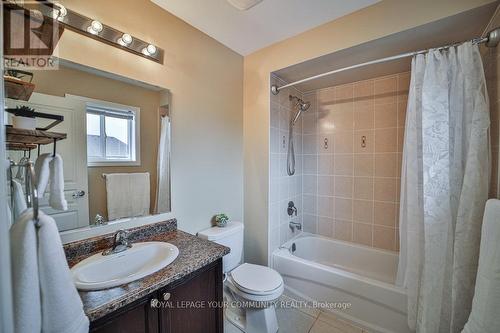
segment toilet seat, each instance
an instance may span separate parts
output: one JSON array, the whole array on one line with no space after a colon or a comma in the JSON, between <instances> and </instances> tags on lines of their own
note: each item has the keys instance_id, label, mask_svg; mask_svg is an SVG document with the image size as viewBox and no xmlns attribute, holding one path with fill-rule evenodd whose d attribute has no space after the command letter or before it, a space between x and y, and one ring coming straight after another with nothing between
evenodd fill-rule
<instances>
[{"instance_id":1,"label":"toilet seat","mask_svg":"<svg viewBox=\"0 0 500 333\"><path fill-rule=\"evenodd\" d=\"M271 298L276 294L281 294L283 290L283 280L280 274L274 270L265 266L244 263L230 272L230 281L239 292L248 295L252 295L252 299L256 296L261 296L266 299Z\"/></svg>"}]
</instances>

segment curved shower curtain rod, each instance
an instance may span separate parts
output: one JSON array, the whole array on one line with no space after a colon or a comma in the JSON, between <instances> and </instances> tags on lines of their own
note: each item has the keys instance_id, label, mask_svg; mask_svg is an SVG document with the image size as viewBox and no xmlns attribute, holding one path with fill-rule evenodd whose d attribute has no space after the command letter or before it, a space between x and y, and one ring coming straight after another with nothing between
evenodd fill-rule
<instances>
[{"instance_id":1,"label":"curved shower curtain rod","mask_svg":"<svg viewBox=\"0 0 500 333\"><path fill-rule=\"evenodd\" d=\"M429 49L423 50L410 52L388 57L370 61L346 67L334 70L296 81L279 87L276 85L271 85L271 92L276 96L282 89L293 86L327 76L335 74L349 70L367 66L370 65L387 62L412 56L420 54L426 53L430 50ZM488 47L495 47L499 44L500 40L500 28L497 27L489 32L486 37L480 37L472 39L471 42L474 44L479 44L484 43ZM434 49L440 50L449 48L461 44L460 42L440 47Z\"/></svg>"}]
</instances>

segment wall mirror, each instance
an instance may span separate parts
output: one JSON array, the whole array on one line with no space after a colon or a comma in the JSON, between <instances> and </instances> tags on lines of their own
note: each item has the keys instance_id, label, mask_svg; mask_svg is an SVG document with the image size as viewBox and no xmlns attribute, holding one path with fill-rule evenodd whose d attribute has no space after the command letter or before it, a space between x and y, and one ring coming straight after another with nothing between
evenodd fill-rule
<instances>
[{"instance_id":1,"label":"wall mirror","mask_svg":"<svg viewBox=\"0 0 500 333\"><path fill-rule=\"evenodd\" d=\"M128 221L135 218L170 212L170 142L171 120L169 109L170 94L168 90L87 67L61 61L58 70L40 70L29 73L7 71L5 120L7 125L8 173L11 179L9 203L12 219L16 218L19 201L30 200L26 193L26 175L22 165L29 160L34 163L38 179L38 189L43 186L44 179L49 179L43 195L39 194L40 210L54 218L60 231L64 231L114 222ZM56 198L61 180L64 186L63 200ZM54 152L61 157L63 179L58 163L54 157ZM37 117L31 117L29 112L36 112ZM65 199L66 207L60 207Z\"/></svg>"}]
</instances>

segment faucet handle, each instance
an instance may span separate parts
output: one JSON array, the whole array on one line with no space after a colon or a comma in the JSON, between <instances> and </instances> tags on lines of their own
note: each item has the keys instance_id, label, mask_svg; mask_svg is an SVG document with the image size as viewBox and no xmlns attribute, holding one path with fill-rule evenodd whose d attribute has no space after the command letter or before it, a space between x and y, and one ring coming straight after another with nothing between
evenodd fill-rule
<instances>
[{"instance_id":1,"label":"faucet handle","mask_svg":"<svg viewBox=\"0 0 500 333\"><path fill-rule=\"evenodd\" d=\"M129 232L125 230L121 229L123 230L119 230L114 234L113 239L113 244L111 248L106 250L102 252L102 255L107 255L119 253L124 251L132 247L132 245L129 241L128 238Z\"/></svg>"},{"instance_id":2,"label":"faucet handle","mask_svg":"<svg viewBox=\"0 0 500 333\"><path fill-rule=\"evenodd\" d=\"M293 201L289 201L288 205L287 212L289 216L293 216L294 213L296 217L297 215L297 208L296 208L294 203Z\"/></svg>"},{"instance_id":3,"label":"faucet handle","mask_svg":"<svg viewBox=\"0 0 500 333\"><path fill-rule=\"evenodd\" d=\"M118 244L129 245L128 239L129 233L128 231L121 229L116 232L114 236L114 244L115 246Z\"/></svg>"},{"instance_id":4,"label":"faucet handle","mask_svg":"<svg viewBox=\"0 0 500 333\"><path fill-rule=\"evenodd\" d=\"M97 213L94 219L94 225L103 225L107 224L107 223L102 215L98 214Z\"/></svg>"}]
</instances>

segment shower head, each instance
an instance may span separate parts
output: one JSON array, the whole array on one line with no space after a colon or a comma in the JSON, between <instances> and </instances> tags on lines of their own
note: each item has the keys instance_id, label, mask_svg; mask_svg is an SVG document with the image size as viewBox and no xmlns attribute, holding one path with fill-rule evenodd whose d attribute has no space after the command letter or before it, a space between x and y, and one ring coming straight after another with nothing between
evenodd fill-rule
<instances>
[{"instance_id":1,"label":"shower head","mask_svg":"<svg viewBox=\"0 0 500 333\"><path fill-rule=\"evenodd\" d=\"M296 102L295 107L298 107L299 110L303 112L308 110L308 109L310 106L310 102L305 102L301 99L296 96L290 95L289 96L290 101L291 101L295 100Z\"/></svg>"},{"instance_id":2,"label":"shower head","mask_svg":"<svg viewBox=\"0 0 500 333\"><path fill-rule=\"evenodd\" d=\"M301 100L300 99L299 106L300 110L303 111L303 112L308 110L310 106L310 102L305 102Z\"/></svg>"},{"instance_id":3,"label":"shower head","mask_svg":"<svg viewBox=\"0 0 500 333\"><path fill-rule=\"evenodd\" d=\"M306 111L308 110L310 106L310 102L306 102L299 98L295 96L289 95L290 102L291 101L296 100L295 107L299 108L293 119L292 124L293 125L295 124L299 117L301 113Z\"/></svg>"}]
</instances>

